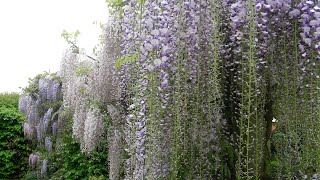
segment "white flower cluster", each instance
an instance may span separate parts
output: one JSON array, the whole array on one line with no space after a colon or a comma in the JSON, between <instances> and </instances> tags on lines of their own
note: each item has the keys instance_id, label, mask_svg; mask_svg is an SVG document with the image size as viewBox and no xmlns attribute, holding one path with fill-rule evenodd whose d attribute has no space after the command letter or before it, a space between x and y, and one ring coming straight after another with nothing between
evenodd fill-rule
<instances>
[{"instance_id":1,"label":"white flower cluster","mask_svg":"<svg viewBox=\"0 0 320 180\"><path fill-rule=\"evenodd\" d=\"M52 146L53 144L50 137L46 137L45 140L45 147L48 152L51 152L52 150Z\"/></svg>"},{"instance_id":2,"label":"white flower cluster","mask_svg":"<svg viewBox=\"0 0 320 180\"><path fill-rule=\"evenodd\" d=\"M110 24L105 27L105 33L103 36L103 40L104 40L102 49L99 55L97 60L94 64L94 68L93 72L92 81L89 87L94 99L103 102L111 103L112 102L119 101L120 95L119 84L115 69L115 60L117 59L116 48L115 44L117 43L117 38L111 34L112 28Z\"/></svg>"},{"instance_id":3,"label":"white flower cluster","mask_svg":"<svg viewBox=\"0 0 320 180\"><path fill-rule=\"evenodd\" d=\"M63 100L64 107L69 109L74 112L73 117L73 124L72 129L73 137L77 140L83 143L84 132L84 128L87 112L87 105L89 104L88 89L88 82L91 81L91 69L90 67L92 63L87 60L83 55L79 54L72 53L71 51L67 51L61 63L61 71L60 71L62 82Z\"/></svg>"},{"instance_id":4,"label":"white flower cluster","mask_svg":"<svg viewBox=\"0 0 320 180\"><path fill-rule=\"evenodd\" d=\"M75 98L76 98L75 94L76 92L74 89L75 84L74 77L75 79L74 71L75 73L75 69L78 65L78 61L77 56L76 54L66 52L62 60L61 65L60 72L62 83L63 99L64 107L68 108L69 107L74 107L74 104L71 103L75 102L74 99Z\"/></svg>"},{"instance_id":5,"label":"white flower cluster","mask_svg":"<svg viewBox=\"0 0 320 180\"><path fill-rule=\"evenodd\" d=\"M84 134L82 146L82 151L84 152L88 152L88 153L93 151L96 145L99 141L104 132L104 127L103 116L98 108L92 107L94 108L90 108L87 114L87 117L85 121L84 128Z\"/></svg>"},{"instance_id":6,"label":"white flower cluster","mask_svg":"<svg viewBox=\"0 0 320 180\"><path fill-rule=\"evenodd\" d=\"M123 140L123 134L121 130L123 129L123 124L121 120L122 119L120 111L115 107L112 105L108 105L107 107L109 113L111 117L111 125L108 129L109 154L108 155L110 168L109 169L109 175L110 179L119 179L120 171L121 169L122 157L123 151L124 153L122 138Z\"/></svg>"},{"instance_id":7,"label":"white flower cluster","mask_svg":"<svg viewBox=\"0 0 320 180\"><path fill-rule=\"evenodd\" d=\"M83 142L84 130L86 118L87 112L86 106L83 104L81 104L76 107L73 117L73 127L72 125L73 131L73 137L81 142Z\"/></svg>"},{"instance_id":8,"label":"white flower cluster","mask_svg":"<svg viewBox=\"0 0 320 180\"><path fill-rule=\"evenodd\" d=\"M120 97L118 81L115 69L116 53L116 46L113 45L118 41L110 32L112 28L110 23L106 28L106 32L103 36L103 45L101 49L97 54L97 59L94 60L88 56L82 51L75 53L71 51L67 51L61 63L61 71L60 71L62 82L63 100L64 107L70 109L73 113L73 137L80 142L82 151L86 152L90 152L99 141L99 138L103 132L104 125L103 120L103 116L97 108L92 105L96 102L103 104L112 104L115 102L119 102Z\"/></svg>"},{"instance_id":9,"label":"white flower cluster","mask_svg":"<svg viewBox=\"0 0 320 180\"><path fill-rule=\"evenodd\" d=\"M73 119L72 133L74 138L80 142L82 151L89 153L94 149L104 131L103 115L99 112L101 111L95 107L90 108L93 101L103 102L111 99L102 96L106 94L110 97L109 93L104 93L113 86L104 85L111 80L109 79L105 79L104 75L109 73L105 66L111 66L106 63L105 64L101 61L95 62L90 61L83 53L77 54L70 52L68 52L62 61L61 68L61 73L63 84L63 88L64 106L70 109L74 112Z\"/></svg>"}]
</instances>

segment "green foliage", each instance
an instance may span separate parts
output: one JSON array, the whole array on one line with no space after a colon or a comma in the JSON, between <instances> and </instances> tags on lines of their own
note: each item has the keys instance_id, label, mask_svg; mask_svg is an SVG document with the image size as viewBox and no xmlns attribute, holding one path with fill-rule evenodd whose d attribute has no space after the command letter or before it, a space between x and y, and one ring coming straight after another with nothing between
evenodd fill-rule
<instances>
[{"instance_id":1,"label":"green foliage","mask_svg":"<svg viewBox=\"0 0 320 180\"><path fill-rule=\"evenodd\" d=\"M230 165L235 163L236 159L234 150L231 144L225 140L222 140L221 144L220 157L222 157L220 164L221 167L220 168L222 179L231 179L231 172L235 169L231 169L229 168L233 166L230 166Z\"/></svg>"},{"instance_id":2,"label":"green foliage","mask_svg":"<svg viewBox=\"0 0 320 180\"><path fill-rule=\"evenodd\" d=\"M57 75L57 72L53 73L48 74L53 78L53 79L57 81L61 81L60 76Z\"/></svg>"},{"instance_id":3,"label":"green foliage","mask_svg":"<svg viewBox=\"0 0 320 180\"><path fill-rule=\"evenodd\" d=\"M39 88L37 83L29 83L29 85L27 87L23 88L23 92L26 94L31 94L38 93L39 92Z\"/></svg>"},{"instance_id":4,"label":"green foliage","mask_svg":"<svg viewBox=\"0 0 320 180\"><path fill-rule=\"evenodd\" d=\"M118 59L117 60L115 64L115 68L118 70L121 69L122 65L128 62L133 62L137 60L138 55L136 54L127 54L129 55L125 55L121 57Z\"/></svg>"},{"instance_id":5,"label":"green foliage","mask_svg":"<svg viewBox=\"0 0 320 180\"><path fill-rule=\"evenodd\" d=\"M4 107L11 108L11 107L17 109L18 109L18 107L19 95L15 93L3 93L5 94L0 94L0 107Z\"/></svg>"},{"instance_id":6,"label":"green foliage","mask_svg":"<svg viewBox=\"0 0 320 180\"><path fill-rule=\"evenodd\" d=\"M24 138L22 127L22 123L24 119L23 115L18 112L17 108L17 100L16 95L12 95L10 100L7 95L1 95L0 97L7 97L3 99L6 99L9 104L5 106L0 107L0 167L0 179L15 179L20 177L22 173L26 170L28 154L29 154L30 150L26 141ZM12 101L12 104L9 103Z\"/></svg>"},{"instance_id":7,"label":"green foliage","mask_svg":"<svg viewBox=\"0 0 320 180\"><path fill-rule=\"evenodd\" d=\"M280 162L277 160L272 160L266 163L266 175L270 177L275 179L276 177L277 179L277 174L278 170L280 167Z\"/></svg>"},{"instance_id":8,"label":"green foliage","mask_svg":"<svg viewBox=\"0 0 320 180\"><path fill-rule=\"evenodd\" d=\"M53 110L56 111L62 106L63 102L62 101L58 101L56 102L46 102L42 104L44 105L42 105L44 110L46 110L50 108L51 108L55 109Z\"/></svg>"},{"instance_id":9,"label":"green foliage","mask_svg":"<svg viewBox=\"0 0 320 180\"><path fill-rule=\"evenodd\" d=\"M37 179L37 174L33 171L29 172L28 173L24 175L23 180L33 180Z\"/></svg>"},{"instance_id":10,"label":"green foliage","mask_svg":"<svg viewBox=\"0 0 320 180\"><path fill-rule=\"evenodd\" d=\"M70 32L72 33L65 31L67 30L63 30L62 35L61 33L61 37L63 37L66 41L68 43L76 43L77 41L78 36L80 35L80 31L78 30L74 31L76 32Z\"/></svg>"},{"instance_id":11,"label":"green foliage","mask_svg":"<svg viewBox=\"0 0 320 180\"><path fill-rule=\"evenodd\" d=\"M61 143L57 145L56 152L49 156L49 161L52 162L52 166L50 168L49 177L52 179L66 179L70 180L87 179L97 179L102 180L107 179L108 173L108 155L107 142L106 137L102 140L94 152L89 155L82 153L80 148L80 144L73 139L71 134L72 130L71 124L72 116L71 112L64 111L63 113L65 117L68 121L62 132Z\"/></svg>"},{"instance_id":12,"label":"green foliage","mask_svg":"<svg viewBox=\"0 0 320 180\"><path fill-rule=\"evenodd\" d=\"M60 81L60 77L56 75L58 74L56 73L50 73L45 71L41 74L39 74L33 78L29 78L28 85L28 86L22 89L23 93L26 94L31 94L29 95L37 94L39 91L38 83L40 79L44 79L45 77L50 76L54 79Z\"/></svg>"},{"instance_id":13,"label":"green foliage","mask_svg":"<svg viewBox=\"0 0 320 180\"><path fill-rule=\"evenodd\" d=\"M112 8L117 9L119 9L128 3L126 2L125 2L122 0L106 0L107 5Z\"/></svg>"},{"instance_id":14,"label":"green foliage","mask_svg":"<svg viewBox=\"0 0 320 180\"><path fill-rule=\"evenodd\" d=\"M95 177L96 176L91 176L90 175L89 180L104 180L107 179L103 176Z\"/></svg>"},{"instance_id":15,"label":"green foliage","mask_svg":"<svg viewBox=\"0 0 320 180\"><path fill-rule=\"evenodd\" d=\"M286 135L282 132L278 132L272 135L272 144L275 148L276 150L280 150L285 147L285 143L287 139L286 140Z\"/></svg>"},{"instance_id":16,"label":"green foliage","mask_svg":"<svg viewBox=\"0 0 320 180\"><path fill-rule=\"evenodd\" d=\"M65 30L64 29L61 35L61 37L63 37L68 44L71 45L71 46L73 53L79 53L79 47L76 45L77 43L78 36L80 35L80 31L78 30L77 30L74 32L68 32Z\"/></svg>"},{"instance_id":17,"label":"green foliage","mask_svg":"<svg viewBox=\"0 0 320 180\"><path fill-rule=\"evenodd\" d=\"M80 66L75 70L76 77L77 76L84 76L89 75L90 71L91 73L93 69L92 64L90 64L86 62L81 62Z\"/></svg>"}]
</instances>

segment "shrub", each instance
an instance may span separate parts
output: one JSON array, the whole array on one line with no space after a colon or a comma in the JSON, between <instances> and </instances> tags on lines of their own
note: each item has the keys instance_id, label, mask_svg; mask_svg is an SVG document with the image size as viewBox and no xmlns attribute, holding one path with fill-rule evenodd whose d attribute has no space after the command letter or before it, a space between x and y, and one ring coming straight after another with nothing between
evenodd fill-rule
<instances>
[{"instance_id":1,"label":"shrub","mask_svg":"<svg viewBox=\"0 0 320 180\"><path fill-rule=\"evenodd\" d=\"M91 176L106 176L107 178L108 172L108 164L107 141L103 139L99 144L97 148L89 155L82 153L80 148L80 144L73 139L71 133L71 128L69 125L64 131L62 141L55 153L51 156L51 160L53 165L51 167L52 179L65 179L72 180L83 179L87 179ZM102 177L98 177L99 180Z\"/></svg>"},{"instance_id":2,"label":"shrub","mask_svg":"<svg viewBox=\"0 0 320 180\"><path fill-rule=\"evenodd\" d=\"M30 151L27 143L23 136L22 123L24 119L23 115L17 111L17 105L18 99L17 101L16 95L9 95L13 97L6 99L6 102L13 102L13 105L11 104L0 107L0 132L1 130L0 137L0 179L8 179L8 178L12 179L19 178L26 169L27 161L27 157ZM5 96L0 96L1 97Z\"/></svg>"},{"instance_id":3,"label":"shrub","mask_svg":"<svg viewBox=\"0 0 320 180\"><path fill-rule=\"evenodd\" d=\"M0 94L0 107L4 106L5 107L12 107L16 109L18 108L19 95L15 93L3 93L5 94Z\"/></svg>"}]
</instances>

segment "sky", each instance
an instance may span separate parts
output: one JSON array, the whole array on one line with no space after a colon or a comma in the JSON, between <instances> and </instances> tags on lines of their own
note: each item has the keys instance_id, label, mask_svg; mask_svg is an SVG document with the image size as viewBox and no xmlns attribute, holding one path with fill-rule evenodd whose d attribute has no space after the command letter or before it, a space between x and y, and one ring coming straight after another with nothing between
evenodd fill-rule
<instances>
[{"instance_id":1,"label":"sky","mask_svg":"<svg viewBox=\"0 0 320 180\"><path fill-rule=\"evenodd\" d=\"M28 79L46 71L51 72L55 72L59 70L62 55L67 45L65 40L60 36L64 29L69 32L80 31L80 35L78 39L78 44L80 48L85 48L89 55L93 48L98 42L98 37L101 33L99 26L93 24L94 21L101 22L106 22L108 17L108 12L105 0L4 0L0 2L0 93L5 92L21 92L20 87L26 87Z\"/></svg>"}]
</instances>

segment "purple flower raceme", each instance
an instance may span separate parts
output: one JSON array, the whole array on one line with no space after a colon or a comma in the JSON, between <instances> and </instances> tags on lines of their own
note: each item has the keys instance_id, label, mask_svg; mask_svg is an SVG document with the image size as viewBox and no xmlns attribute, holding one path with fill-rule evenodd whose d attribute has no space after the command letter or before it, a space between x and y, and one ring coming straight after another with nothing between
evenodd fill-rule
<instances>
[{"instance_id":1,"label":"purple flower raceme","mask_svg":"<svg viewBox=\"0 0 320 180\"><path fill-rule=\"evenodd\" d=\"M32 101L33 105L30 106L28 111L26 115L27 115L28 121L29 123L33 125L39 122L40 119L38 111L39 109L37 105L36 105L34 101Z\"/></svg>"},{"instance_id":2,"label":"purple flower raceme","mask_svg":"<svg viewBox=\"0 0 320 180\"><path fill-rule=\"evenodd\" d=\"M47 100L47 92L49 87L49 83L47 79L45 78L43 78L39 80L39 95L41 100L43 101Z\"/></svg>"},{"instance_id":3,"label":"purple flower raceme","mask_svg":"<svg viewBox=\"0 0 320 180\"><path fill-rule=\"evenodd\" d=\"M33 139L34 137L34 130L33 126L26 122L25 121L23 128L24 132L24 136L30 139Z\"/></svg>"},{"instance_id":4,"label":"purple flower raceme","mask_svg":"<svg viewBox=\"0 0 320 180\"><path fill-rule=\"evenodd\" d=\"M35 126L36 130L37 138L38 142L42 142L42 140L44 137L44 125L42 121L37 125L36 124L36 128Z\"/></svg>"},{"instance_id":5,"label":"purple flower raceme","mask_svg":"<svg viewBox=\"0 0 320 180\"><path fill-rule=\"evenodd\" d=\"M43 118L42 122L43 120L44 127L45 132L47 129L48 129L51 118L52 118L53 108L49 108L47 112L44 114Z\"/></svg>"},{"instance_id":6,"label":"purple flower raceme","mask_svg":"<svg viewBox=\"0 0 320 180\"><path fill-rule=\"evenodd\" d=\"M52 129L52 133L55 137L57 134L57 130L58 126L57 128L58 124L57 122L54 122L51 127Z\"/></svg>"},{"instance_id":7,"label":"purple flower raceme","mask_svg":"<svg viewBox=\"0 0 320 180\"><path fill-rule=\"evenodd\" d=\"M220 165L225 160L219 158L222 117L223 102L228 101L227 107L237 112L230 119L238 122L240 132L233 139L238 139L236 172L237 178L258 176L260 171L258 165L260 161L258 139L264 139L256 129L263 131L264 126L258 117L262 117L265 91L263 84L265 80L262 73L269 70L266 64L271 65L270 70L277 80L279 73L283 74L284 70L278 68L280 63L293 57L285 48L295 47L297 43L288 41L296 30L295 25L300 26L299 31L302 40L298 46L301 52L301 61L310 62L311 55L319 56L320 16L319 5L313 1L304 0L299 3L288 0L227 0L183 0L179 1L167 0L151 0L145 1L125 0L119 16L114 15L104 29L103 46L95 62L87 59L82 53L76 54L67 52L62 62L61 73L62 84L55 78L48 76L38 81L39 91L36 97L22 96L19 103L20 110L28 115L28 121L24 125L25 136L32 137L36 130L38 143L43 144L49 153L55 145L51 142L61 127L62 115L57 122L52 108L45 108L46 113L39 111L44 103L61 101L63 92L64 107L73 113L73 137L80 142L82 151L88 153L93 151L104 131L104 126L102 110L95 106L96 103L106 105L112 122L108 130L110 169L110 179L119 179L124 167L124 179L182 179L180 170L184 169L190 179L211 179L217 177L225 178ZM222 91L232 94L227 96L224 101ZM42 167L40 173L44 175L47 168ZM273 53L282 57L273 57ZM42 164L47 166L45 159ZM305 66L303 71L309 71Z\"/></svg>"},{"instance_id":8,"label":"purple flower raceme","mask_svg":"<svg viewBox=\"0 0 320 180\"><path fill-rule=\"evenodd\" d=\"M134 62L122 64L120 71L121 75L122 92L128 95L128 105L123 107L128 110L126 129L125 135L128 146L127 151L130 157L126 162L126 179L141 179L144 177L161 178L168 179L170 172L170 159L167 154L173 153L171 138L173 139L173 127L169 126L176 121L175 117L176 111L170 104L176 95L177 84L182 83L182 77L185 76L185 81L191 80L192 86L196 84L202 73L206 71L200 72L202 60L209 58L206 54L205 44L207 43L206 39L213 38L206 35L210 30L213 21L205 15L209 8L209 1L202 1L201 6L199 1L155 1L151 0L142 4L143 8L139 8L141 4L131 1L123 7L124 12L121 27L123 34L120 47L122 56L127 57L135 53L137 58ZM161 140L160 136L167 136L171 137L166 140ZM181 109L183 102L177 102L179 105ZM161 159L157 159L157 157L165 157Z\"/></svg>"},{"instance_id":9,"label":"purple flower raceme","mask_svg":"<svg viewBox=\"0 0 320 180\"><path fill-rule=\"evenodd\" d=\"M56 102L62 100L61 84L59 81L54 80L52 83L53 83L51 88L49 92L48 91L48 95L49 99L53 102Z\"/></svg>"},{"instance_id":10,"label":"purple flower raceme","mask_svg":"<svg viewBox=\"0 0 320 180\"><path fill-rule=\"evenodd\" d=\"M30 154L29 157L29 166L30 166L34 169L38 167L40 159L40 158L39 154Z\"/></svg>"},{"instance_id":11,"label":"purple flower raceme","mask_svg":"<svg viewBox=\"0 0 320 180\"><path fill-rule=\"evenodd\" d=\"M20 97L19 102L19 110L24 113L27 114L29 110L31 103L31 97L26 95L24 95Z\"/></svg>"},{"instance_id":12,"label":"purple flower raceme","mask_svg":"<svg viewBox=\"0 0 320 180\"><path fill-rule=\"evenodd\" d=\"M44 147L47 152L51 154L54 143L51 138L55 138L57 134L57 125L56 118L52 117L55 111L52 105L62 100L61 94L61 87L60 82L58 77L53 78L51 75L47 75L44 77L42 77L38 80L34 80L31 85L34 87L38 87L39 91L37 92L26 92L26 94L21 96L19 100L19 110L27 115L27 121L23 124L24 135L29 139L37 144L39 148ZM29 159L29 165L36 171L41 171L42 176L46 175L48 161L43 159L42 168L40 165L40 152L35 154L30 154Z\"/></svg>"},{"instance_id":13,"label":"purple flower raceme","mask_svg":"<svg viewBox=\"0 0 320 180\"><path fill-rule=\"evenodd\" d=\"M46 101L55 102L61 100L61 93L60 82L53 77L49 75L46 76L46 77L39 80L39 94L40 98L42 101Z\"/></svg>"},{"instance_id":14,"label":"purple flower raceme","mask_svg":"<svg viewBox=\"0 0 320 180\"><path fill-rule=\"evenodd\" d=\"M45 177L47 173L48 165L48 160L46 159L45 158L42 162L41 170L40 173L42 177Z\"/></svg>"},{"instance_id":15,"label":"purple flower raceme","mask_svg":"<svg viewBox=\"0 0 320 180\"><path fill-rule=\"evenodd\" d=\"M239 116L237 120L241 132L237 136L238 161L236 167L236 176L245 177L257 176L259 173L259 162L262 160L260 155L262 151L257 142L259 138L263 138L265 136L255 129L264 128L264 123L258 119L253 123L245 123L257 118L250 115L255 113L258 116L262 116L259 109L259 104L254 103L260 101L256 98L265 92L263 90L265 83L264 72L269 71L266 66L272 64L273 59L269 59L270 54L274 51L275 41L285 47L287 46L287 39L290 37L293 27L289 19L288 15L294 16L300 12L295 11L291 12L292 4L291 0L250 0L251 1L236 0L230 6L230 18L229 25L230 31L229 40L223 53L227 61L226 68L227 73L233 76L228 78L228 90L235 94L232 97L236 107L235 110ZM280 66L272 66L270 69L271 72L278 73ZM251 155L248 150L255 147L255 154ZM251 163L255 164L251 169ZM249 138L243 139L244 135ZM255 134L255 138L250 136Z\"/></svg>"},{"instance_id":16,"label":"purple flower raceme","mask_svg":"<svg viewBox=\"0 0 320 180\"><path fill-rule=\"evenodd\" d=\"M312 1L308 1L304 0L298 5L298 9L294 9L294 10L290 12L292 17L300 17L298 21L301 23L301 29L304 30L300 33L302 40L301 44L299 46L301 53L303 57L307 58L307 56L311 56L312 51L313 51L317 52L317 56L319 56L320 46L320 14L319 3L317 4Z\"/></svg>"}]
</instances>

